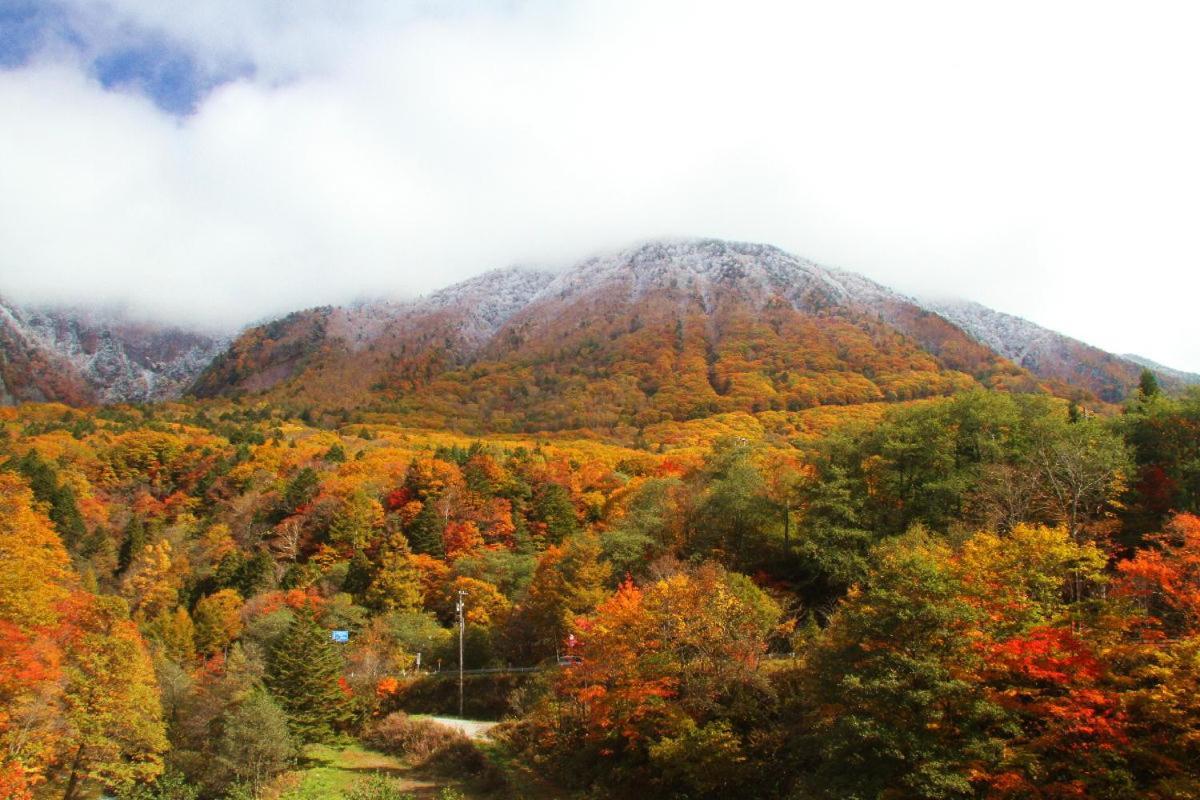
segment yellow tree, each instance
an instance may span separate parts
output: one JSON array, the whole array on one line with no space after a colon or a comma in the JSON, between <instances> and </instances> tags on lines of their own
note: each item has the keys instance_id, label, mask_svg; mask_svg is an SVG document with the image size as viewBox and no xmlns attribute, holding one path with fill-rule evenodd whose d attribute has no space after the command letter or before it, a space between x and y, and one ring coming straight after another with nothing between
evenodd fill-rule
<instances>
[{"instance_id":1,"label":"yellow tree","mask_svg":"<svg viewBox=\"0 0 1200 800\"><path fill-rule=\"evenodd\" d=\"M65 777L64 800L76 800L88 782L115 789L153 780L163 771L162 755L168 748L162 716L161 705L152 664L135 624L129 620L125 603L117 597L81 597L69 609L68 658L64 673L62 770Z\"/></svg>"},{"instance_id":2,"label":"yellow tree","mask_svg":"<svg viewBox=\"0 0 1200 800\"><path fill-rule=\"evenodd\" d=\"M8 796L19 797L44 778L45 770L55 757L60 733L55 714L61 674L62 651L56 636L59 619L58 606L67 598L76 579L69 569L67 552L48 518L34 509L32 492L13 474L0 472L0 786Z\"/></svg>"},{"instance_id":3,"label":"yellow tree","mask_svg":"<svg viewBox=\"0 0 1200 800\"><path fill-rule=\"evenodd\" d=\"M243 627L241 616L243 601L240 595L233 589L223 589L201 599L197 604L194 611L195 623L195 637L197 648L203 653L211 655L223 650L240 635Z\"/></svg>"},{"instance_id":4,"label":"yellow tree","mask_svg":"<svg viewBox=\"0 0 1200 800\"><path fill-rule=\"evenodd\" d=\"M182 575L179 566L174 562L172 548L168 540L161 539L155 544L145 547L130 566L121 584L121 594L129 602L133 618L140 621L151 619L159 613L177 604Z\"/></svg>"}]
</instances>

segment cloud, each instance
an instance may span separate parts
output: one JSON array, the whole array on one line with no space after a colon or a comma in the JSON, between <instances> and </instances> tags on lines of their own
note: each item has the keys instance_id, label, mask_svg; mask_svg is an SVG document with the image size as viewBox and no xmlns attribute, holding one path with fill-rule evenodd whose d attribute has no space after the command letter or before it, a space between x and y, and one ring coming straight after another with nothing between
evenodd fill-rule
<instances>
[{"instance_id":1,"label":"cloud","mask_svg":"<svg viewBox=\"0 0 1200 800\"><path fill-rule=\"evenodd\" d=\"M966 296L1118 351L1133 350L1175 365L1200 370L1200 343L1189 323L1197 276L1198 111L1187 100L1200 60L1187 35L1196 22L1188 5L1157 4L1132 12L1099 4L1011 3L989 9L961 3L501 3L160 2L71 0L41 32L43 42L9 59L0 80L0 290L18 297L122 300L177 318L233 324L298 307L375 294L403 295L426 291L492 267L520 261L559 263L654 235L698 235L765 241L825 263L857 270L907 292ZM100 68L123 52L124 70Z\"/></svg>"}]
</instances>

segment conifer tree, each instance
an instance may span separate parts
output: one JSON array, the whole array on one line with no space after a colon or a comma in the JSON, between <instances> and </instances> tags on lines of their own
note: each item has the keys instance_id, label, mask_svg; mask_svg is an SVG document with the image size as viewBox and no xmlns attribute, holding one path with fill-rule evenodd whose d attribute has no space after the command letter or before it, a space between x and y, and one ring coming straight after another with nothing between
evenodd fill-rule
<instances>
[{"instance_id":1,"label":"conifer tree","mask_svg":"<svg viewBox=\"0 0 1200 800\"><path fill-rule=\"evenodd\" d=\"M445 555L443 536L445 522L432 499L427 499L424 503L422 509L409 525L408 538L412 551L416 553L429 555L441 558Z\"/></svg>"},{"instance_id":2,"label":"conifer tree","mask_svg":"<svg viewBox=\"0 0 1200 800\"><path fill-rule=\"evenodd\" d=\"M344 726L352 716L352 710L341 682L342 656L331 639L330 632L322 627L311 613L300 613L270 652L265 683L287 715L290 728L298 740L306 742L327 740L335 730Z\"/></svg>"},{"instance_id":3,"label":"conifer tree","mask_svg":"<svg viewBox=\"0 0 1200 800\"><path fill-rule=\"evenodd\" d=\"M1160 387L1156 375L1149 369L1143 369L1140 376L1139 385L1139 391L1142 397L1147 399L1160 393Z\"/></svg>"}]
</instances>

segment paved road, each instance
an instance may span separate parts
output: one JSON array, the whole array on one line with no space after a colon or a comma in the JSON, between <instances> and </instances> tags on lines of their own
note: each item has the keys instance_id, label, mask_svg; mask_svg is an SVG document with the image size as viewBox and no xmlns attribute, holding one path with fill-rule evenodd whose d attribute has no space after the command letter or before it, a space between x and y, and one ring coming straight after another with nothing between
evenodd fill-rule
<instances>
[{"instance_id":1,"label":"paved road","mask_svg":"<svg viewBox=\"0 0 1200 800\"><path fill-rule=\"evenodd\" d=\"M499 723L487 721L461 719L449 717L432 717L425 718L461 731L473 739L480 739L487 738L489 730Z\"/></svg>"}]
</instances>

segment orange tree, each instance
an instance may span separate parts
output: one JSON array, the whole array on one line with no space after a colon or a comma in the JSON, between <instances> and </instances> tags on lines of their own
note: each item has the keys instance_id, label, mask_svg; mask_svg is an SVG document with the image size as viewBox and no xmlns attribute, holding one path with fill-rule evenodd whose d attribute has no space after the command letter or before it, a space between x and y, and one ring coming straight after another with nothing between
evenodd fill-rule
<instances>
[{"instance_id":1,"label":"orange tree","mask_svg":"<svg viewBox=\"0 0 1200 800\"><path fill-rule=\"evenodd\" d=\"M746 577L709 564L688 570L681 569L640 587L628 581L578 624L577 645L570 649L579 661L561 670L548 699L530 721L527 732L541 751L550 753L565 775L575 780L599 780L611 786L658 786L660 791L708 794L731 790L743 776L747 764L744 736L768 689L758 669L769 639L780 624L781 608Z\"/></svg>"}]
</instances>

